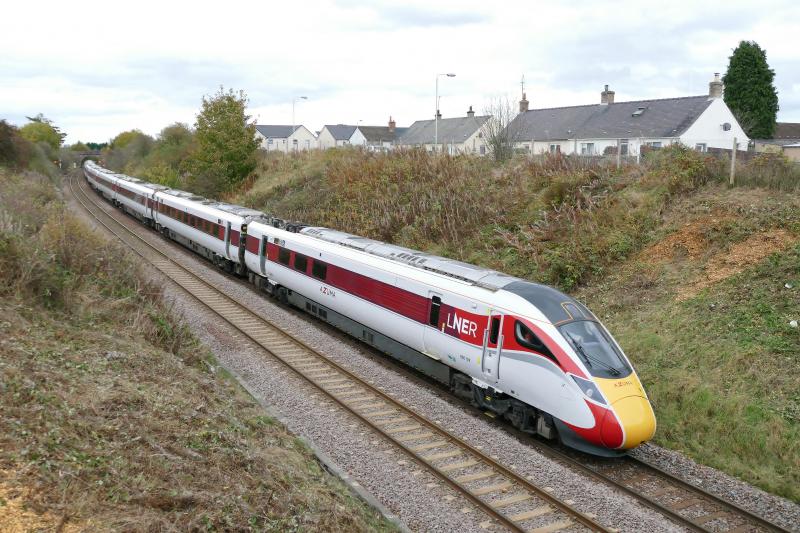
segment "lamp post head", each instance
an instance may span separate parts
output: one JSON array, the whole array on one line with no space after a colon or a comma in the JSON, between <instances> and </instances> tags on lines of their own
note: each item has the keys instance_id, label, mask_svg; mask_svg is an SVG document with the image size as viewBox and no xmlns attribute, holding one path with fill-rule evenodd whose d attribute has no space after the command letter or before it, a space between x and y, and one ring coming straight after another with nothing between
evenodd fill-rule
<instances>
[{"instance_id":1,"label":"lamp post head","mask_svg":"<svg viewBox=\"0 0 800 533\"><path fill-rule=\"evenodd\" d=\"M454 77L457 75L454 73L447 73L446 76L449 77Z\"/></svg>"}]
</instances>

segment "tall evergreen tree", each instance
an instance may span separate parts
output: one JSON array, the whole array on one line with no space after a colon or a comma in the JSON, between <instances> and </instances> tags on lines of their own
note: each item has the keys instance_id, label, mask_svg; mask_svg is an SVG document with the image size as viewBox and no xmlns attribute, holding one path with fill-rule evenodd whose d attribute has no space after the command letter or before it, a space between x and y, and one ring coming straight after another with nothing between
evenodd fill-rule
<instances>
[{"instance_id":1,"label":"tall evergreen tree","mask_svg":"<svg viewBox=\"0 0 800 533\"><path fill-rule=\"evenodd\" d=\"M768 65L765 51L754 41L741 41L730 57L727 71L722 80L725 86L724 101L732 111L750 138L771 138L774 133L779 106L777 92L773 84L775 73Z\"/></svg>"}]
</instances>

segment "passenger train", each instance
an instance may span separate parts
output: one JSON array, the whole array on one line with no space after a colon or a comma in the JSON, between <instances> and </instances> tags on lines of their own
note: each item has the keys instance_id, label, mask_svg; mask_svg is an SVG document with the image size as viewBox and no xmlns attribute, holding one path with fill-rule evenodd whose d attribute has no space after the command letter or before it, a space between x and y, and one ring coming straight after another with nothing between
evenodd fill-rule
<instances>
[{"instance_id":1,"label":"passenger train","mask_svg":"<svg viewBox=\"0 0 800 533\"><path fill-rule=\"evenodd\" d=\"M579 302L553 288L472 265L329 229L288 222L251 209L212 200L112 172L88 160L84 166L85 177L96 191L129 214L236 275L248 278L254 285L283 302L295 306L410 365L451 388L455 394L500 417L506 418L517 428L596 455L616 456L650 439L656 430L655 416L638 376L620 346L592 312Z\"/></svg>"}]
</instances>

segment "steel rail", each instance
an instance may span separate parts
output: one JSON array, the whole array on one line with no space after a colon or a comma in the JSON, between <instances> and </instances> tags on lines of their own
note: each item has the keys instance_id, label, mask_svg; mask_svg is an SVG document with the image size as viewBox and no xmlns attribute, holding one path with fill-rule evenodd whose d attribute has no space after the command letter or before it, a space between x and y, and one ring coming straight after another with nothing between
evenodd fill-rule
<instances>
[{"instance_id":1,"label":"steel rail","mask_svg":"<svg viewBox=\"0 0 800 533\"><path fill-rule=\"evenodd\" d=\"M107 224L76 193L70 180L69 189L85 210L103 226L146 261L188 292L194 298L262 348L367 426L452 487L497 521L513 531L524 531L518 520L513 519L474 493L477 489L467 487L445 471L433 464L434 460L416 451L409 445L391 434L393 430L383 427L363 413L359 412L342 397L331 392L300 369L293 361L307 359L295 353L289 358L277 353L275 348L267 345L263 328L251 328L254 319L259 326L266 324L276 333L328 365L337 373L347 378L365 391L401 414L401 419L411 419L427 431L439 435L466 457L474 457L494 472L551 505L589 529L596 531L611 531L599 523L503 465L445 429L419 415L410 408L365 381L290 333L282 330L276 325L219 290L201 276L170 257L107 212L88 196L82 183L77 186L84 198L95 206L99 212L146 246L148 250L162 257L164 261L156 261L149 257ZM218 304L216 308L199 294L201 288L205 288L215 296ZM228 312L219 310L220 301L228 306ZM187 278L181 283L180 274Z\"/></svg>"}]
</instances>

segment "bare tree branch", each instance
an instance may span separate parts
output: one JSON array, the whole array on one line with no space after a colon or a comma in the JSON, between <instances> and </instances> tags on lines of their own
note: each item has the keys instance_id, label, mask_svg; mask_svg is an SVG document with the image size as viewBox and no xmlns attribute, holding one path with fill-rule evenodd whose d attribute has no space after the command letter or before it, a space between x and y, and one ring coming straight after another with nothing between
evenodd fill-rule
<instances>
[{"instance_id":1,"label":"bare tree branch","mask_svg":"<svg viewBox=\"0 0 800 533\"><path fill-rule=\"evenodd\" d=\"M490 153L496 161L504 161L513 156L514 144L520 140L520 122L513 121L517 114L514 105L506 98L498 98L489 102L484 108L484 115L489 115L488 119L481 128L482 134Z\"/></svg>"}]
</instances>

